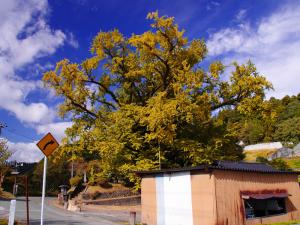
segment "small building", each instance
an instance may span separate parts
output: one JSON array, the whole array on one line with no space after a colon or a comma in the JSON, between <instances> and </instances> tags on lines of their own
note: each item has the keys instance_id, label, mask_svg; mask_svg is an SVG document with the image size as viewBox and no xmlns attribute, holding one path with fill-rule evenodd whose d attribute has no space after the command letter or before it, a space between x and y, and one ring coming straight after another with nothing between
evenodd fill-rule
<instances>
[{"instance_id":1,"label":"small building","mask_svg":"<svg viewBox=\"0 0 300 225\"><path fill-rule=\"evenodd\" d=\"M259 163L233 162L225 161L217 161L210 165L201 165L196 167L177 169L169 169L154 171L150 171L136 172L142 178L141 187L141 200L142 216L141 220L142 224L153 225L251 225L293 220L300 219L300 193L298 181L298 173L289 171L279 171L267 165Z\"/></svg>"},{"instance_id":2,"label":"small building","mask_svg":"<svg viewBox=\"0 0 300 225\"><path fill-rule=\"evenodd\" d=\"M270 143L262 143L250 145L248 145L244 147L244 151L249 151L266 150L270 150L279 149L283 147L282 143L280 142L272 142Z\"/></svg>"},{"instance_id":3,"label":"small building","mask_svg":"<svg viewBox=\"0 0 300 225\"><path fill-rule=\"evenodd\" d=\"M296 156L297 156L293 150L293 149L285 147L279 149L278 150L271 154L267 156L267 159L271 161L272 160L279 158L290 158Z\"/></svg>"}]
</instances>

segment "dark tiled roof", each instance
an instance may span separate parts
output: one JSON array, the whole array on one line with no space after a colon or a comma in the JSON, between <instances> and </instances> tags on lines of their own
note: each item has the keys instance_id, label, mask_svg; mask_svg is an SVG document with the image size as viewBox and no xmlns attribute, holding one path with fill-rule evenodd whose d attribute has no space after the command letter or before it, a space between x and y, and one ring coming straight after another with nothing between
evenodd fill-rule
<instances>
[{"instance_id":1,"label":"dark tiled roof","mask_svg":"<svg viewBox=\"0 0 300 225\"><path fill-rule=\"evenodd\" d=\"M136 174L140 176L155 174L172 173L176 172L193 171L208 172L214 170L218 170L239 171L248 172L269 173L274 173L295 174L299 174L299 172L278 170L266 164L262 163L252 163L239 161L233 162L235 161L216 161L209 165L202 165L194 167L179 168L173 169L167 169L148 171L137 171Z\"/></svg>"},{"instance_id":2,"label":"dark tiled roof","mask_svg":"<svg viewBox=\"0 0 300 225\"><path fill-rule=\"evenodd\" d=\"M245 171L254 172L265 172L269 173L278 172L283 172L281 171L276 169L266 164L262 163L254 163L244 162L238 161L240 162L226 161L217 161L210 165L210 167L214 169L229 170Z\"/></svg>"}]
</instances>

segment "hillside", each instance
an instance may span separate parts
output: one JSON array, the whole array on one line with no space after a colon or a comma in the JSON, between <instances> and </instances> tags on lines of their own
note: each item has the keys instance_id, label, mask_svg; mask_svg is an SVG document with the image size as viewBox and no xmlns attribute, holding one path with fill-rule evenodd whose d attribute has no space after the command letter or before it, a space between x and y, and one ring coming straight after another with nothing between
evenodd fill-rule
<instances>
[{"instance_id":1,"label":"hillside","mask_svg":"<svg viewBox=\"0 0 300 225\"><path fill-rule=\"evenodd\" d=\"M288 166L294 170L299 171L300 171L300 158L298 155L297 157L287 158L282 158L288 165Z\"/></svg>"},{"instance_id":2,"label":"hillside","mask_svg":"<svg viewBox=\"0 0 300 225\"><path fill-rule=\"evenodd\" d=\"M257 156L258 157L262 157L266 158L271 155L275 153L276 151L277 153L277 149L264 149L260 150L246 150L244 151L245 157L245 159L243 160L251 162L256 161Z\"/></svg>"},{"instance_id":3,"label":"hillside","mask_svg":"<svg viewBox=\"0 0 300 225\"><path fill-rule=\"evenodd\" d=\"M264 149L260 150L244 150L244 152L245 156L244 161L253 162L255 162L257 157L261 157L268 158L275 153L281 150L279 149ZM296 155L297 156L289 157L278 157L281 159L286 162L289 167L294 170L299 171L300 171L300 156Z\"/></svg>"},{"instance_id":4,"label":"hillside","mask_svg":"<svg viewBox=\"0 0 300 225\"><path fill-rule=\"evenodd\" d=\"M4 191L0 189L0 200L10 200L15 198L15 196L9 192Z\"/></svg>"}]
</instances>

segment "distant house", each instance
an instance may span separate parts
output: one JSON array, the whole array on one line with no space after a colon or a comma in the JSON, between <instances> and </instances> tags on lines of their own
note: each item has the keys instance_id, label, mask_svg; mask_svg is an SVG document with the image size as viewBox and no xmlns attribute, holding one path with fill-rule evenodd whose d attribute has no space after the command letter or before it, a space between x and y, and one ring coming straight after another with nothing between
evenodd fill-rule
<instances>
[{"instance_id":1,"label":"distant house","mask_svg":"<svg viewBox=\"0 0 300 225\"><path fill-rule=\"evenodd\" d=\"M300 156L300 143L298 143L293 149L294 153L296 156Z\"/></svg>"},{"instance_id":2,"label":"distant house","mask_svg":"<svg viewBox=\"0 0 300 225\"><path fill-rule=\"evenodd\" d=\"M293 149L285 147L278 149L277 151L267 156L268 161L269 160L272 160L278 158L290 158L296 156L297 156L294 151Z\"/></svg>"},{"instance_id":3,"label":"distant house","mask_svg":"<svg viewBox=\"0 0 300 225\"><path fill-rule=\"evenodd\" d=\"M266 150L270 150L279 149L283 147L282 143L280 142L271 142L269 143L262 143L250 145L248 145L244 147L244 151L249 151Z\"/></svg>"},{"instance_id":4,"label":"distant house","mask_svg":"<svg viewBox=\"0 0 300 225\"><path fill-rule=\"evenodd\" d=\"M195 167L178 169L170 169L154 171L138 172L137 174L142 178L141 189L142 224L153 225L250 225L284 221L300 219L300 193L298 181L298 172L278 171L264 164L239 162L218 161L211 165L203 165Z\"/></svg>"},{"instance_id":5,"label":"distant house","mask_svg":"<svg viewBox=\"0 0 300 225\"><path fill-rule=\"evenodd\" d=\"M268 155L267 159L270 160L272 160L278 158L284 158L299 157L300 155L300 143L293 148L293 149L285 147L283 147L279 149L275 152L269 155Z\"/></svg>"},{"instance_id":6,"label":"distant house","mask_svg":"<svg viewBox=\"0 0 300 225\"><path fill-rule=\"evenodd\" d=\"M32 169L37 163L31 163L23 162L9 161L11 162L6 162L7 167L8 166L15 171L21 173L19 174L23 174L25 173Z\"/></svg>"}]
</instances>

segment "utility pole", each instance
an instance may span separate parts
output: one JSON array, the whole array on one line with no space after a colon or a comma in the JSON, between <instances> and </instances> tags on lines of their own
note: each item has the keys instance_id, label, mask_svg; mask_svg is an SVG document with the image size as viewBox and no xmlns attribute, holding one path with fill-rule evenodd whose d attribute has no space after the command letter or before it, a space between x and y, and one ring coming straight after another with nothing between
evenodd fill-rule
<instances>
[{"instance_id":1,"label":"utility pole","mask_svg":"<svg viewBox=\"0 0 300 225\"><path fill-rule=\"evenodd\" d=\"M71 169L71 178L75 177L74 176L74 162L72 158Z\"/></svg>"},{"instance_id":2,"label":"utility pole","mask_svg":"<svg viewBox=\"0 0 300 225\"><path fill-rule=\"evenodd\" d=\"M75 177L74 176L74 161L73 148L72 150L72 156L71 169L71 178Z\"/></svg>"},{"instance_id":3,"label":"utility pole","mask_svg":"<svg viewBox=\"0 0 300 225\"><path fill-rule=\"evenodd\" d=\"M161 147L159 142L159 170L161 170Z\"/></svg>"},{"instance_id":4,"label":"utility pole","mask_svg":"<svg viewBox=\"0 0 300 225\"><path fill-rule=\"evenodd\" d=\"M26 200L26 219L27 225L29 225L29 206L28 189L28 176L26 175L24 175L20 177L23 177L24 179L25 190ZM18 187L17 181L17 177L19 173L17 167L18 165L16 161L15 167L16 171L12 171L11 174L16 176L15 177L13 192L13 195L17 195L17 185ZM7 125L1 122L0 123L0 136L2 132L2 129L7 127Z\"/></svg>"},{"instance_id":5,"label":"utility pole","mask_svg":"<svg viewBox=\"0 0 300 225\"><path fill-rule=\"evenodd\" d=\"M24 176L25 180L25 184L26 200L26 213L27 225L29 225L29 205L28 190L28 176L26 175Z\"/></svg>"},{"instance_id":6,"label":"utility pole","mask_svg":"<svg viewBox=\"0 0 300 225\"><path fill-rule=\"evenodd\" d=\"M19 177L23 178L24 183L25 187L26 204L26 217L27 225L29 225L29 205L28 188L28 176L26 175L20 175ZM13 192L14 190L14 195L18 194L17 193L16 187L17 177L18 176L20 172L16 171L12 171L11 174L11 175L15 175L15 183L14 188Z\"/></svg>"}]
</instances>

